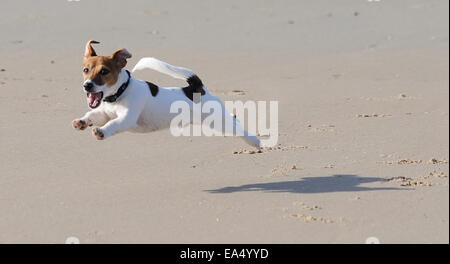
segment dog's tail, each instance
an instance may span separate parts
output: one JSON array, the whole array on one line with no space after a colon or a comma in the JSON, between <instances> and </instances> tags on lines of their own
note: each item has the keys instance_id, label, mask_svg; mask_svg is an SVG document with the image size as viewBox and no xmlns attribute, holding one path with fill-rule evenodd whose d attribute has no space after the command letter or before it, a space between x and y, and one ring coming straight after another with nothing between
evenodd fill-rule
<instances>
[{"instance_id":1,"label":"dog's tail","mask_svg":"<svg viewBox=\"0 0 450 264\"><path fill-rule=\"evenodd\" d=\"M199 78L197 77L193 77L197 75L190 70L186 68L175 66L169 64L159 60L152 57L145 57L140 60L134 67L132 71L133 72L137 70L147 69L146 68L154 70L178 79L187 80L194 78Z\"/></svg>"}]
</instances>

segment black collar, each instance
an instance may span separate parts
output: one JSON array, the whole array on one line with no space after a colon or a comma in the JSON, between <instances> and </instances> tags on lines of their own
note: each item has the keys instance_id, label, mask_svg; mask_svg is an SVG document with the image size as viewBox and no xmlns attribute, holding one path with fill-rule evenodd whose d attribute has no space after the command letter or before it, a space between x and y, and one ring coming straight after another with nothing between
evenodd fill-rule
<instances>
[{"instance_id":1,"label":"black collar","mask_svg":"<svg viewBox=\"0 0 450 264\"><path fill-rule=\"evenodd\" d=\"M115 94L108 96L103 99L103 101L111 103L116 101L120 96L126 89L128 86L129 82L131 78L130 72L127 69L126 71L128 75L128 78L126 82L121 85Z\"/></svg>"}]
</instances>

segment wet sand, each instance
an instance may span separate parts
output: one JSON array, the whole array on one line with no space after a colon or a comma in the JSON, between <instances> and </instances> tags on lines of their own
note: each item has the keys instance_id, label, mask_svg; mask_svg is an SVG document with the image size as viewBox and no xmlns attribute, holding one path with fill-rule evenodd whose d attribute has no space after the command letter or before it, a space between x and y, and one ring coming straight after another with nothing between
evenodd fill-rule
<instances>
[{"instance_id":1,"label":"wet sand","mask_svg":"<svg viewBox=\"0 0 450 264\"><path fill-rule=\"evenodd\" d=\"M0 59L0 165L0 243L64 243L67 237L75 236L83 243L364 243L368 237L376 237L383 243L449 243L449 237L449 101L448 2L444 1L308 1L229 1L225 2L201 1L129 1L124 9L122 1L72 2L60 0L45 4L4 1L0 14L1 40ZM212 92L224 100L279 100L279 146L250 154L251 149L241 139L217 137L173 137L168 130L145 134L123 133L99 142L87 131L74 131L70 122L88 111L81 85L81 63L85 42L90 39L101 41L96 49L99 54L109 54L124 46L134 55L127 65L130 70L141 57L150 56L194 70ZM160 85L184 85L184 83L150 71L142 71L134 75Z\"/></svg>"}]
</instances>

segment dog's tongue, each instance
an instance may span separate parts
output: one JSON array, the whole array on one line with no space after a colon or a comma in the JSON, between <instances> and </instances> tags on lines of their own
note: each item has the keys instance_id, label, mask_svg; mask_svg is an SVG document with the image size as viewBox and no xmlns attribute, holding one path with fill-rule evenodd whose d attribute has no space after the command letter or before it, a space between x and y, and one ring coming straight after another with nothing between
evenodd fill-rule
<instances>
[{"instance_id":1,"label":"dog's tongue","mask_svg":"<svg viewBox=\"0 0 450 264\"><path fill-rule=\"evenodd\" d=\"M101 94L100 92L98 93L89 93L88 95L89 105L91 105L93 107L97 106L99 102L101 99Z\"/></svg>"}]
</instances>

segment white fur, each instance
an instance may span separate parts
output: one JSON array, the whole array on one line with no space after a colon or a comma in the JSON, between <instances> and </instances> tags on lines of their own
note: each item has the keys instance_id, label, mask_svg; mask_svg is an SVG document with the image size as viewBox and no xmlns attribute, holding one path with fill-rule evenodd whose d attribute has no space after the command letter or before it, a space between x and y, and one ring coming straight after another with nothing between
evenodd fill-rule
<instances>
[{"instance_id":1,"label":"white fur","mask_svg":"<svg viewBox=\"0 0 450 264\"><path fill-rule=\"evenodd\" d=\"M132 72L148 68L168 75L174 78L185 80L194 75L196 74L191 71L191 70L181 67L177 67L151 57L147 57L140 59L133 69Z\"/></svg>"},{"instance_id":2,"label":"white fur","mask_svg":"<svg viewBox=\"0 0 450 264\"><path fill-rule=\"evenodd\" d=\"M95 109L88 112L81 118L73 121L75 128L80 129L74 123L82 121L87 125L97 126L92 131L101 132L103 137L96 136L99 139L107 138L117 133L128 131L138 133L144 133L169 128L171 121L178 113L170 113L170 107L173 102L179 100L187 102L190 106L192 111L193 102L185 96L184 92L179 87L168 87L170 88L159 87L159 91L155 98L152 96L149 88L146 82L131 77L128 87L122 95L114 103L103 102ZM153 58L142 58L136 65L133 70L152 69L179 79L185 80L194 75L195 75L191 70L181 67L174 66ZM219 98L209 93L204 85L205 95L202 96L202 103L209 101L214 101L219 102L222 107L222 111L225 122L232 122L232 127L237 131L243 132L243 138L248 144L260 148L260 141L256 136L248 134L236 119L231 116L226 110L224 105ZM119 75L117 83L113 87L101 86L94 86L93 92L103 91L105 97L115 93L122 83L126 82L128 75L123 68ZM202 114L202 122L205 117ZM228 133L231 131L220 131ZM231 126L222 126L225 128Z\"/></svg>"}]
</instances>

